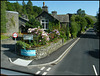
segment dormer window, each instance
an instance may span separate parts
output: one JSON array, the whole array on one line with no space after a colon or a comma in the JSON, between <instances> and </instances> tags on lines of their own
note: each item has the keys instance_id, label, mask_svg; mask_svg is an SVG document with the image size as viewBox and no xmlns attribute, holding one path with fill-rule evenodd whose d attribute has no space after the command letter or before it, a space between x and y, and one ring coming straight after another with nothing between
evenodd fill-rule
<instances>
[{"instance_id":1,"label":"dormer window","mask_svg":"<svg viewBox=\"0 0 100 76\"><path fill-rule=\"evenodd\" d=\"M43 29L45 30L48 29L49 20L47 19L42 19L41 21L41 25L43 25Z\"/></svg>"}]
</instances>

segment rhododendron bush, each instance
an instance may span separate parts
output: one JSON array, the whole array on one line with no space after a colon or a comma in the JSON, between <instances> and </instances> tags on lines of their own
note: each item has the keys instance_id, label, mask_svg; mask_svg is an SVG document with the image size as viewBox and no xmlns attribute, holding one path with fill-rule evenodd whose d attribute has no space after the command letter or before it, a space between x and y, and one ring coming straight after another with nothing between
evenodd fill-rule
<instances>
[{"instance_id":1,"label":"rhododendron bush","mask_svg":"<svg viewBox=\"0 0 100 76\"><path fill-rule=\"evenodd\" d=\"M28 43L31 47L34 47L44 45L50 42L58 39L60 35L59 31L57 29L53 30L49 33L45 32L44 29L36 28L30 28L27 30L28 34L33 34L33 40L30 41L32 42L28 41L30 42L26 41L24 42Z\"/></svg>"},{"instance_id":2,"label":"rhododendron bush","mask_svg":"<svg viewBox=\"0 0 100 76\"><path fill-rule=\"evenodd\" d=\"M37 28L29 28L28 30L28 34L29 33L33 34L33 38L35 36L37 37L37 43L40 44L46 44L46 42L50 40L50 39L47 32L46 33L43 29ZM34 40L35 39L33 39L33 40Z\"/></svg>"},{"instance_id":3,"label":"rhododendron bush","mask_svg":"<svg viewBox=\"0 0 100 76\"><path fill-rule=\"evenodd\" d=\"M51 31L49 34L50 41L54 41L52 40L55 39L59 38L60 34L58 30L54 29L56 30Z\"/></svg>"}]
</instances>

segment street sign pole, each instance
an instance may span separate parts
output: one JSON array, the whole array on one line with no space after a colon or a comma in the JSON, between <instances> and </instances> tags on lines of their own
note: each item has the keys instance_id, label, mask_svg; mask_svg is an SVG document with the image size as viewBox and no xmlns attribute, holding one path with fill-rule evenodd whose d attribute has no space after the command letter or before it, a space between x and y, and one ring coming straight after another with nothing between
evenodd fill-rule
<instances>
[{"instance_id":1,"label":"street sign pole","mask_svg":"<svg viewBox=\"0 0 100 76\"><path fill-rule=\"evenodd\" d=\"M16 37L15 39L15 54L16 52Z\"/></svg>"},{"instance_id":2,"label":"street sign pole","mask_svg":"<svg viewBox=\"0 0 100 76\"><path fill-rule=\"evenodd\" d=\"M12 35L15 39L15 54L16 52L16 39L18 36L18 35L15 31Z\"/></svg>"}]
</instances>

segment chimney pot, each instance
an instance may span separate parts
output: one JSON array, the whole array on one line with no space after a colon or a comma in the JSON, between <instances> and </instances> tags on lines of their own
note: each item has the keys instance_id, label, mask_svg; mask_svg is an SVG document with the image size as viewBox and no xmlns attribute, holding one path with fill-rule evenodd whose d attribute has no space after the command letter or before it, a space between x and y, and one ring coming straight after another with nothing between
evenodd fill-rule
<instances>
[{"instance_id":1,"label":"chimney pot","mask_svg":"<svg viewBox=\"0 0 100 76\"><path fill-rule=\"evenodd\" d=\"M43 2L43 6L45 6L45 2Z\"/></svg>"}]
</instances>

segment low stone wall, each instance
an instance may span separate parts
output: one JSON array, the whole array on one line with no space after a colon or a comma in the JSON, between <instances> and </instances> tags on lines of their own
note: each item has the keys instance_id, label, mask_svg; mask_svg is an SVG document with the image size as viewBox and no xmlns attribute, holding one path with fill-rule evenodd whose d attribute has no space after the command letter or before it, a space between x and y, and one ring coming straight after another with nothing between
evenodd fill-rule
<instances>
[{"instance_id":1,"label":"low stone wall","mask_svg":"<svg viewBox=\"0 0 100 76\"><path fill-rule=\"evenodd\" d=\"M42 46L41 47L33 48L33 50L36 50L36 56L25 56L21 55L21 50L20 50L16 53L22 57L22 58L26 59L30 59L37 60L45 57L48 56L59 48L63 45L62 43L62 39L60 39L55 42L51 42L50 44ZM18 49L17 48L17 50L18 50ZM30 48L30 50L31 50L31 49Z\"/></svg>"},{"instance_id":2,"label":"low stone wall","mask_svg":"<svg viewBox=\"0 0 100 76\"><path fill-rule=\"evenodd\" d=\"M57 42L53 42L48 45L42 46L43 47L33 48L37 50L36 53L36 57L35 58L36 60L39 59L43 58L49 55L53 52L55 51L62 46L62 39L58 40Z\"/></svg>"}]
</instances>

